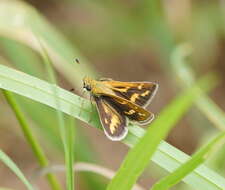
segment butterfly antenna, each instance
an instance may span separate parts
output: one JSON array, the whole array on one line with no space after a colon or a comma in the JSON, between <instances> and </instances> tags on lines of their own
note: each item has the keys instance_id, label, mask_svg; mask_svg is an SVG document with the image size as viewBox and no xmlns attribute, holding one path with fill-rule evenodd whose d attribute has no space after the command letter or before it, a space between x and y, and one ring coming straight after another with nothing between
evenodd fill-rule
<instances>
[{"instance_id":1,"label":"butterfly antenna","mask_svg":"<svg viewBox=\"0 0 225 190\"><path fill-rule=\"evenodd\" d=\"M80 64L80 62L78 58L75 58L74 61L75 62L78 64ZM74 92L74 88L72 88L71 87L70 92Z\"/></svg>"}]
</instances>

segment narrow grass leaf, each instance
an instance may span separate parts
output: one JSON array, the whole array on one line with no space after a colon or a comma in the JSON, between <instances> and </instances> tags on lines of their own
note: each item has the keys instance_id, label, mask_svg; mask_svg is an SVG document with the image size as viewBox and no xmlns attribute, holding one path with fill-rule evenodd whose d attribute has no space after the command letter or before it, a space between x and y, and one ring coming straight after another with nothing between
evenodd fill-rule
<instances>
[{"instance_id":1,"label":"narrow grass leaf","mask_svg":"<svg viewBox=\"0 0 225 190\"><path fill-rule=\"evenodd\" d=\"M56 87L57 81L54 71L52 67L52 63L49 57L48 53L42 43L40 39L38 39L40 45L42 50L42 55L44 62L46 66L46 71L47 69L50 80L54 85L52 89L52 90L55 95L54 100L55 98L55 103L57 104L57 108L56 111L59 124L60 133L61 135L64 147L65 157L66 169L66 173L67 189L70 190L74 190L74 181L73 162L73 147L74 139L71 138L75 137L70 133L73 132L72 128L75 127L70 125L66 127L63 113L60 110L60 106L61 108L60 102L57 97L58 97L58 92Z\"/></svg>"},{"instance_id":2,"label":"narrow grass leaf","mask_svg":"<svg viewBox=\"0 0 225 190\"><path fill-rule=\"evenodd\" d=\"M154 190L162 190L160 189L166 190L170 188L174 185L181 181L182 179L196 168L205 161L208 156L212 150L213 149L218 149L218 145L221 144L222 140L224 141L225 136L225 132L222 132L222 133L218 135L206 145L197 151L187 162L183 164L173 172L167 176L162 179L154 185L153 186L151 189Z\"/></svg>"},{"instance_id":3,"label":"narrow grass leaf","mask_svg":"<svg viewBox=\"0 0 225 190\"><path fill-rule=\"evenodd\" d=\"M170 173L174 172L179 167L186 162L192 158L181 151L172 146L163 140L158 147L157 151L153 154L152 161L154 162L166 170ZM189 175L182 179L182 181L189 185L193 187L197 187L201 188L205 190L219 190L223 189L224 186L225 188L225 179L202 164L191 173ZM140 138L145 134L145 130L144 129L137 126L131 126L133 127L129 127L129 132L135 135L128 135L129 138L126 138L126 139L122 141L129 146L132 147L135 145L130 143L131 142L136 142L137 143L139 139Z\"/></svg>"},{"instance_id":4,"label":"narrow grass leaf","mask_svg":"<svg viewBox=\"0 0 225 190\"><path fill-rule=\"evenodd\" d=\"M48 166L48 160L43 151L39 143L32 132L30 127L27 121L26 120L24 115L19 106L14 98L12 93L5 90L3 90L3 93L8 103L11 107L20 125L24 135L34 154L37 159L40 166L43 167L43 168ZM55 176L54 175L49 173L46 176L47 179L49 184L53 190L58 190L62 189Z\"/></svg>"},{"instance_id":5,"label":"narrow grass leaf","mask_svg":"<svg viewBox=\"0 0 225 190\"><path fill-rule=\"evenodd\" d=\"M23 96L51 107L57 109L54 99L55 94L52 91L52 85L44 81L2 65L0 65L0 88L11 91ZM101 125L98 117L97 112L91 113L92 108L90 102L78 96L67 91L57 87L58 95L58 99L61 105L60 110L65 113L83 121L87 123L90 119L90 115L93 118L89 125L101 129ZM156 164L170 172L174 171L178 167L183 163L188 160L189 156L174 147L165 142L161 142L161 143L157 150L152 159ZM185 183L189 184L196 185L200 188L206 190L219 190L225 186L225 182L224 178L208 168L203 165L192 172L190 175L183 179ZM145 130L137 126L129 127L129 133L127 137L123 142L130 146L134 146L143 135L145 134ZM71 107L73 107L73 111L71 114Z\"/></svg>"},{"instance_id":6,"label":"narrow grass leaf","mask_svg":"<svg viewBox=\"0 0 225 190\"><path fill-rule=\"evenodd\" d=\"M68 135L66 135L68 139L66 140L68 141L67 143L69 156L68 154L69 161L68 166L69 171L68 171L70 179L69 182L72 190L75 190L75 171L73 170L74 160L74 152L75 146L74 148L75 142L75 125L76 127L75 123L74 118L70 117L70 122L68 126L67 127L67 131L66 129L67 134ZM71 111L72 113L72 108Z\"/></svg>"},{"instance_id":7,"label":"narrow grass leaf","mask_svg":"<svg viewBox=\"0 0 225 190\"><path fill-rule=\"evenodd\" d=\"M1 150L0 151L0 160L13 171L24 184L27 188L29 190L35 190L30 183L26 178L21 171L11 159Z\"/></svg>"},{"instance_id":8,"label":"narrow grass leaf","mask_svg":"<svg viewBox=\"0 0 225 190\"><path fill-rule=\"evenodd\" d=\"M175 126L176 122L182 117L192 104L193 100L197 98L200 94L196 85L193 88L186 90L166 107L160 114L159 116L151 125L147 130L145 134L135 146L130 150L117 173L108 186L106 190L115 190L113 189L122 190L127 190L131 189L136 182L138 178L144 170L148 165L152 156L155 151L161 140L165 138L171 128ZM203 83L204 90L209 88L210 84L209 85L209 80L204 80Z\"/></svg>"}]
</instances>

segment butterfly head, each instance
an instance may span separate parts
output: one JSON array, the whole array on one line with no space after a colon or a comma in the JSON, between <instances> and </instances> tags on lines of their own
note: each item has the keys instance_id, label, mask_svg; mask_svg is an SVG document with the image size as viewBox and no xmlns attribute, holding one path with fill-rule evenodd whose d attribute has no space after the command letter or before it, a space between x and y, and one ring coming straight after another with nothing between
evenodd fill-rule
<instances>
[{"instance_id":1,"label":"butterfly head","mask_svg":"<svg viewBox=\"0 0 225 190\"><path fill-rule=\"evenodd\" d=\"M92 89L94 80L89 77L84 77L83 80L83 88L87 90L87 91L91 91Z\"/></svg>"}]
</instances>

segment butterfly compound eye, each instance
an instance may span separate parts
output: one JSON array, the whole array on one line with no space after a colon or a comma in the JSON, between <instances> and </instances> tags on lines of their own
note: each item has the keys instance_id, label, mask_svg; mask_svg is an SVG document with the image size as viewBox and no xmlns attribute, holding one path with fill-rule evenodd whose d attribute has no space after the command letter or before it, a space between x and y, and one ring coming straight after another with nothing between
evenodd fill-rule
<instances>
[{"instance_id":1,"label":"butterfly compound eye","mask_svg":"<svg viewBox=\"0 0 225 190\"><path fill-rule=\"evenodd\" d=\"M91 86L90 85L86 85L86 87L85 87L87 91L91 91Z\"/></svg>"}]
</instances>

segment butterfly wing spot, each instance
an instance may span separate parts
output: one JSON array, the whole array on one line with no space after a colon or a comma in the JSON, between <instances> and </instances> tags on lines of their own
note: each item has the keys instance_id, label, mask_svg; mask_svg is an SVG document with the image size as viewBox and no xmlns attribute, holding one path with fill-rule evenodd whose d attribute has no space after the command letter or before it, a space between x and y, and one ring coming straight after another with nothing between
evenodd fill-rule
<instances>
[{"instance_id":1,"label":"butterfly wing spot","mask_svg":"<svg viewBox=\"0 0 225 190\"><path fill-rule=\"evenodd\" d=\"M141 85L138 85L138 89L141 90L143 86L143 84L139 84Z\"/></svg>"},{"instance_id":2,"label":"butterfly wing spot","mask_svg":"<svg viewBox=\"0 0 225 190\"><path fill-rule=\"evenodd\" d=\"M107 125L108 123L108 121L106 117L104 120Z\"/></svg>"},{"instance_id":3,"label":"butterfly wing spot","mask_svg":"<svg viewBox=\"0 0 225 190\"><path fill-rule=\"evenodd\" d=\"M146 114L144 113L139 112L139 114L138 112L139 116L146 116Z\"/></svg>"},{"instance_id":4,"label":"butterfly wing spot","mask_svg":"<svg viewBox=\"0 0 225 190\"><path fill-rule=\"evenodd\" d=\"M118 124L120 123L120 121L117 115L112 115L112 118L111 119L109 128L112 134L114 134L114 131L115 133L117 126L118 128ZM104 104L103 103L104 106L103 107L106 114L109 114L110 112L109 108ZM104 119L105 123L106 124L110 123L109 122L107 118Z\"/></svg>"},{"instance_id":5,"label":"butterfly wing spot","mask_svg":"<svg viewBox=\"0 0 225 190\"><path fill-rule=\"evenodd\" d=\"M138 100L139 94L135 93L131 96L130 100L131 102L135 102L136 100L137 98Z\"/></svg>"},{"instance_id":6,"label":"butterfly wing spot","mask_svg":"<svg viewBox=\"0 0 225 190\"><path fill-rule=\"evenodd\" d=\"M120 92L127 92L130 87L117 87L116 90ZM114 89L115 91L115 88Z\"/></svg>"},{"instance_id":7,"label":"butterfly wing spot","mask_svg":"<svg viewBox=\"0 0 225 190\"><path fill-rule=\"evenodd\" d=\"M131 115L135 113L135 110L132 109L128 111L123 112L129 115Z\"/></svg>"},{"instance_id":8,"label":"butterfly wing spot","mask_svg":"<svg viewBox=\"0 0 225 190\"><path fill-rule=\"evenodd\" d=\"M126 104L126 101L121 101L121 104Z\"/></svg>"},{"instance_id":9,"label":"butterfly wing spot","mask_svg":"<svg viewBox=\"0 0 225 190\"><path fill-rule=\"evenodd\" d=\"M113 115L111 119L110 126L109 127L112 134L114 134L115 131L118 126L118 125L120 122L118 117L116 116L118 115Z\"/></svg>"},{"instance_id":10,"label":"butterfly wing spot","mask_svg":"<svg viewBox=\"0 0 225 190\"><path fill-rule=\"evenodd\" d=\"M107 115L110 111L107 106L103 104L103 108L106 114L107 112Z\"/></svg>"},{"instance_id":11,"label":"butterfly wing spot","mask_svg":"<svg viewBox=\"0 0 225 190\"><path fill-rule=\"evenodd\" d=\"M149 95L150 91L148 90L146 91L140 95L143 97Z\"/></svg>"}]
</instances>

